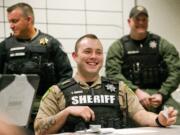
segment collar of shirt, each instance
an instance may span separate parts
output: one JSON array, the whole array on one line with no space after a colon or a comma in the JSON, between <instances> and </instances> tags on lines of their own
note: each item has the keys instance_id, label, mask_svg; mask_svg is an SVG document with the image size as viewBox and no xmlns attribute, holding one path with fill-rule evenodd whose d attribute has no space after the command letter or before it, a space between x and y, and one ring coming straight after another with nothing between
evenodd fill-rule
<instances>
[{"instance_id":1,"label":"collar of shirt","mask_svg":"<svg viewBox=\"0 0 180 135\"><path fill-rule=\"evenodd\" d=\"M39 30L35 28L36 29L36 33L35 34L31 39L32 40L37 37L40 31Z\"/></svg>"},{"instance_id":2,"label":"collar of shirt","mask_svg":"<svg viewBox=\"0 0 180 135\"><path fill-rule=\"evenodd\" d=\"M89 89L90 87L95 89L97 89L101 87L102 81L101 83L101 78L99 75L98 77L93 83L91 86L88 85L85 81L81 80L79 76L78 75L77 73L74 77L75 81L80 84L80 86L84 89Z\"/></svg>"}]
</instances>

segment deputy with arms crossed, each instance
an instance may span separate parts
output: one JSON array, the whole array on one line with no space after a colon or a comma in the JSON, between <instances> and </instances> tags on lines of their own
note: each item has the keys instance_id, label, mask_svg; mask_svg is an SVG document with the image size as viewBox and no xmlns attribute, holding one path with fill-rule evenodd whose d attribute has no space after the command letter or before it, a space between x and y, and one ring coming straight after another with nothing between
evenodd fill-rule
<instances>
[{"instance_id":1,"label":"deputy with arms crossed","mask_svg":"<svg viewBox=\"0 0 180 135\"><path fill-rule=\"evenodd\" d=\"M42 99L38 113L34 123L35 130L37 135L62 132L70 132L83 129L84 128L88 128L89 124L99 124L103 127L125 128L127 126L127 122L124 117L127 117L127 113L123 111L128 111L128 115L138 123L142 126L168 126L174 124L176 120L177 111L170 107L168 109L168 118L165 118L161 111L158 115L147 111L142 107L134 93L122 82L113 81L108 79L109 78L100 77L99 72L103 64L103 48L101 43L95 35L91 34L87 34L78 39L75 46L75 51L72 55L74 59L77 64L77 72L74 78L58 84L51 87Z\"/></svg>"},{"instance_id":2,"label":"deputy with arms crossed","mask_svg":"<svg viewBox=\"0 0 180 135\"><path fill-rule=\"evenodd\" d=\"M63 81L67 79L72 77L72 69L66 53L62 50L60 42L51 36L42 32L34 27L34 15L32 7L28 4L24 3L18 3L7 8L7 12L9 24L13 34L0 43L0 74L37 74L40 76L40 80L39 87L37 93L36 100L33 109L35 113L38 108L38 104L41 97L50 86L60 81Z\"/></svg>"},{"instance_id":3,"label":"deputy with arms crossed","mask_svg":"<svg viewBox=\"0 0 180 135\"><path fill-rule=\"evenodd\" d=\"M180 105L171 98L171 93L178 87L180 80L180 64L179 55L175 47L166 40L157 35L151 33L147 31L148 25L148 13L146 9L142 6L136 6L132 8L132 9L129 15L128 23L130 28L130 34L123 37L114 42L108 51L106 62L106 73L107 77L118 80L124 81L136 94L142 104L147 110L159 113L159 112L164 104L176 107L180 111ZM180 124L180 116L178 116L178 120L176 124Z\"/></svg>"}]
</instances>

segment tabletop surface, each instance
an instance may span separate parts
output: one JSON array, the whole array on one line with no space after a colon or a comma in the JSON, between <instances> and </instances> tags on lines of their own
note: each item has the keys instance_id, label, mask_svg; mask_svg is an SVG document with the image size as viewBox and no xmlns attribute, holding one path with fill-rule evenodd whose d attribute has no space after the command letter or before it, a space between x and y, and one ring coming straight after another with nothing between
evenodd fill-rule
<instances>
[{"instance_id":1,"label":"tabletop surface","mask_svg":"<svg viewBox=\"0 0 180 135\"><path fill-rule=\"evenodd\" d=\"M134 128L118 129L107 128L106 130L106 128L101 130L103 132L97 133L88 132L88 130L84 131L77 132L73 133L67 133L53 134L56 135L179 135L180 133L180 125L174 125L166 128L154 127L146 127Z\"/></svg>"}]
</instances>

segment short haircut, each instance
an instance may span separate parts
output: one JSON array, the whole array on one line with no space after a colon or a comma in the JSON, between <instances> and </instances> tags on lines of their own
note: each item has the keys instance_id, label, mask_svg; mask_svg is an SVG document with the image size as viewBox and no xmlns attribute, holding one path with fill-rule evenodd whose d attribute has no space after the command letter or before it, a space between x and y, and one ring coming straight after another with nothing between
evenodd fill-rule
<instances>
[{"instance_id":1,"label":"short haircut","mask_svg":"<svg viewBox=\"0 0 180 135\"><path fill-rule=\"evenodd\" d=\"M78 47L79 43L83 40L81 39L87 38L99 40L99 38L94 34L87 34L85 35L84 35L77 40L75 44L75 52L79 51L78 50Z\"/></svg>"},{"instance_id":2,"label":"short haircut","mask_svg":"<svg viewBox=\"0 0 180 135\"><path fill-rule=\"evenodd\" d=\"M34 14L33 9L29 4L25 3L19 3L15 4L7 8L7 12L10 13L14 10L18 8L22 10L23 12L24 17L32 16L33 20L33 25L34 23Z\"/></svg>"}]
</instances>

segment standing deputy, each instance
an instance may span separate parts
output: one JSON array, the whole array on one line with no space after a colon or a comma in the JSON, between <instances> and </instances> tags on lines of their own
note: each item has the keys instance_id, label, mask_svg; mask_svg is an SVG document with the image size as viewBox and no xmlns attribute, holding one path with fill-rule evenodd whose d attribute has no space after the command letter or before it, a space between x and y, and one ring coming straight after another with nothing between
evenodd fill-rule
<instances>
[{"instance_id":1,"label":"standing deputy","mask_svg":"<svg viewBox=\"0 0 180 135\"><path fill-rule=\"evenodd\" d=\"M168 109L168 118L165 118L161 111L158 115L147 111L142 107L134 93L122 82L114 81L104 77L100 77L99 72L103 64L103 51L102 44L96 36L92 34L87 34L78 39L75 46L75 52L73 52L72 56L77 64L77 72L75 77L62 83L52 86L44 96L41 102L39 110L36 118L34 128L35 126L36 135L40 135L56 133L61 132L71 132L83 129L89 128L89 124L100 124L104 128L110 127L119 128L124 128L128 126L128 116L133 119L139 124L143 126L168 126L175 123L177 111L170 107Z\"/></svg>"},{"instance_id":2,"label":"standing deputy","mask_svg":"<svg viewBox=\"0 0 180 135\"><path fill-rule=\"evenodd\" d=\"M38 102L47 89L52 85L60 81L64 81L72 76L72 69L66 53L62 50L62 46L60 42L53 37L49 35L42 32L34 27L34 20L35 22L33 10L31 6L25 3L18 3L7 8L8 22L9 20L10 27L13 33L3 41L0 44L0 74L37 74L40 76L40 80L39 87L37 91L36 102L34 110L35 112L38 108Z\"/></svg>"},{"instance_id":3,"label":"standing deputy","mask_svg":"<svg viewBox=\"0 0 180 135\"><path fill-rule=\"evenodd\" d=\"M178 51L176 49L172 44L158 35L151 33L147 31L148 27L148 22L149 16L147 11L145 7L141 6L134 6L129 15L128 23L130 28L130 34L122 37L113 43L108 52L106 62L106 73L107 77L123 81L135 92L141 103L147 110L155 112L159 112L164 104L173 106L180 110L180 105L171 98L171 93L178 87L180 80L180 63ZM180 124L180 116L179 114L178 119L176 124Z\"/></svg>"}]
</instances>

